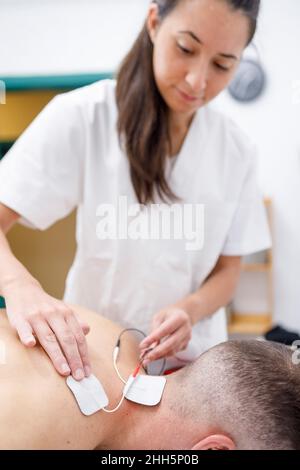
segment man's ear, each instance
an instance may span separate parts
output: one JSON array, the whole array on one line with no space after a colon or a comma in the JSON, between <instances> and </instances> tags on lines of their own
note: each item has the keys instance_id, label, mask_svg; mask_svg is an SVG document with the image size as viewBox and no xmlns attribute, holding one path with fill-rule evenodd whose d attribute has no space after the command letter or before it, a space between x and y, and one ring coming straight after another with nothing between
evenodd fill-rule
<instances>
[{"instance_id":1,"label":"man's ear","mask_svg":"<svg viewBox=\"0 0 300 470\"><path fill-rule=\"evenodd\" d=\"M219 435L212 435L198 442L191 450L236 450L236 446L232 439L227 436L221 434Z\"/></svg>"},{"instance_id":2,"label":"man's ear","mask_svg":"<svg viewBox=\"0 0 300 470\"><path fill-rule=\"evenodd\" d=\"M149 7L147 21L146 23L149 36L152 42L154 42L157 30L158 30L159 22L159 12L158 5L154 3L151 3Z\"/></svg>"}]
</instances>

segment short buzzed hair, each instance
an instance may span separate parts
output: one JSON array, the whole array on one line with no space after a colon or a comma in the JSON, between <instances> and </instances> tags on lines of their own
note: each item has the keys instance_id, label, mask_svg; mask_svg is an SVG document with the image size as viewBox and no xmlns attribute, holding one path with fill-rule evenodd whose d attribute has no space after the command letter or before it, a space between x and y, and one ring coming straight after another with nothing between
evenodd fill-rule
<instances>
[{"instance_id":1,"label":"short buzzed hair","mask_svg":"<svg viewBox=\"0 0 300 470\"><path fill-rule=\"evenodd\" d=\"M287 346L275 343L253 340L247 341L230 341L219 345L204 353L197 361L181 370L173 377L180 390L181 400L174 399L170 406L184 417L193 421L205 419L209 425L217 425L233 439L239 449L274 450L300 450L300 367L293 359L293 351Z\"/></svg>"}]
</instances>

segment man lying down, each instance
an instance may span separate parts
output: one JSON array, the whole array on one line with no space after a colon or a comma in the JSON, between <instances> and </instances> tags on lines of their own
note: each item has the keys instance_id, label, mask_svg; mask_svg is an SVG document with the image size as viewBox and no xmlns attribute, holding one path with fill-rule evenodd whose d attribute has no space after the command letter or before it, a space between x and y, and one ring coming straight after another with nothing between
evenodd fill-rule
<instances>
[{"instance_id":1,"label":"man lying down","mask_svg":"<svg viewBox=\"0 0 300 470\"><path fill-rule=\"evenodd\" d=\"M82 414L73 394L66 384L66 380L57 373L42 348L25 349L17 339L7 321L5 311L0 311L0 340L5 347L6 359L0 367L0 449L191 449L195 450L216 449L300 449L300 366L293 365L291 351L284 346L270 343L252 341L224 343L206 352L194 363L168 376L161 401L157 406L143 406L125 399L117 412L109 414L102 410L88 417ZM114 408L119 402L124 385L113 368L112 352L122 328L112 322L82 308L72 307L80 316L90 324L91 330L88 340L93 373L100 381L109 399L108 409ZM138 341L127 333L123 338L118 365L120 373L124 378L128 378L136 367L139 357ZM139 374L146 374L142 368Z\"/></svg>"}]
</instances>

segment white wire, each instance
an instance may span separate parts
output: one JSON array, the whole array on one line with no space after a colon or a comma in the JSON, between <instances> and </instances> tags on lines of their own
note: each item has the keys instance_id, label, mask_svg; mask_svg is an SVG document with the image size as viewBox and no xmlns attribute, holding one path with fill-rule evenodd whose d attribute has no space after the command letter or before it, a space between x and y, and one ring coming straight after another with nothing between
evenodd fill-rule
<instances>
[{"instance_id":1,"label":"white wire","mask_svg":"<svg viewBox=\"0 0 300 470\"><path fill-rule=\"evenodd\" d=\"M123 383L126 384L126 380L122 377L118 369L117 364L117 356L114 356L113 361L114 368L118 376Z\"/></svg>"},{"instance_id":2,"label":"white wire","mask_svg":"<svg viewBox=\"0 0 300 470\"><path fill-rule=\"evenodd\" d=\"M102 410L107 413L113 413L117 411L118 411L118 410L121 406L122 405L125 398L125 395L123 394L121 399L119 403L115 408L111 410L106 410L108 409L104 408Z\"/></svg>"},{"instance_id":3,"label":"white wire","mask_svg":"<svg viewBox=\"0 0 300 470\"><path fill-rule=\"evenodd\" d=\"M113 365L116 372L121 381L125 384L125 387L123 391L122 397L118 404L114 409L110 410L103 408L102 410L107 413L113 413L119 410L119 409L122 405L125 398L125 396L127 392L131 386L136 377L132 377L131 375L127 381L121 376L117 366L117 361L120 348L119 346L116 346L113 352ZM126 331L128 330L123 330Z\"/></svg>"},{"instance_id":4,"label":"white wire","mask_svg":"<svg viewBox=\"0 0 300 470\"><path fill-rule=\"evenodd\" d=\"M123 387L122 397L119 403L114 409L110 410L103 408L103 411L110 413L116 412L121 406L125 398L133 383L136 379L136 375L131 375L126 383L124 389Z\"/></svg>"},{"instance_id":5,"label":"white wire","mask_svg":"<svg viewBox=\"0 0 300 470\"><path fill-rule=\"evenodd\" d=\"M119 351L119 347L116 347L113 352L113 365L116 372L121 381L126 385L127 381L123 379L123 378L120 373L117 366L117 360ZM107 413L113 413L119 410L119 409L122 405L125 398L125 396L124 391L121 399L118 404L114 409L110 410L103 408L103 411Z\"/></svg>"}]
</instances>

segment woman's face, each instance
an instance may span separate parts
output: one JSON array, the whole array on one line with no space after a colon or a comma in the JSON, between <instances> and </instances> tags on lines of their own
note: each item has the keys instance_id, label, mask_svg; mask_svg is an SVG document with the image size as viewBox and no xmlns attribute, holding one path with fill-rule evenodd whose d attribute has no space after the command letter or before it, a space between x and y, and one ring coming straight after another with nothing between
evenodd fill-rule
<instances>
[{"instance_id":1,"label":"woman's face","mask_svg":"<svg viewBox=\"0 0 300 470\"><path fill-rule=\"evenodd\" d=\"M219 94L230 82L238 65L249 37L249 19L239 11L232 11L224 0L184 0L159 24L157 4L151 4L147 21L148 31L154 46L153 60L154 74L157 86L170 111L184 120L190 118L198 108L206 104Z\"/></svg>"}]
</instances>

